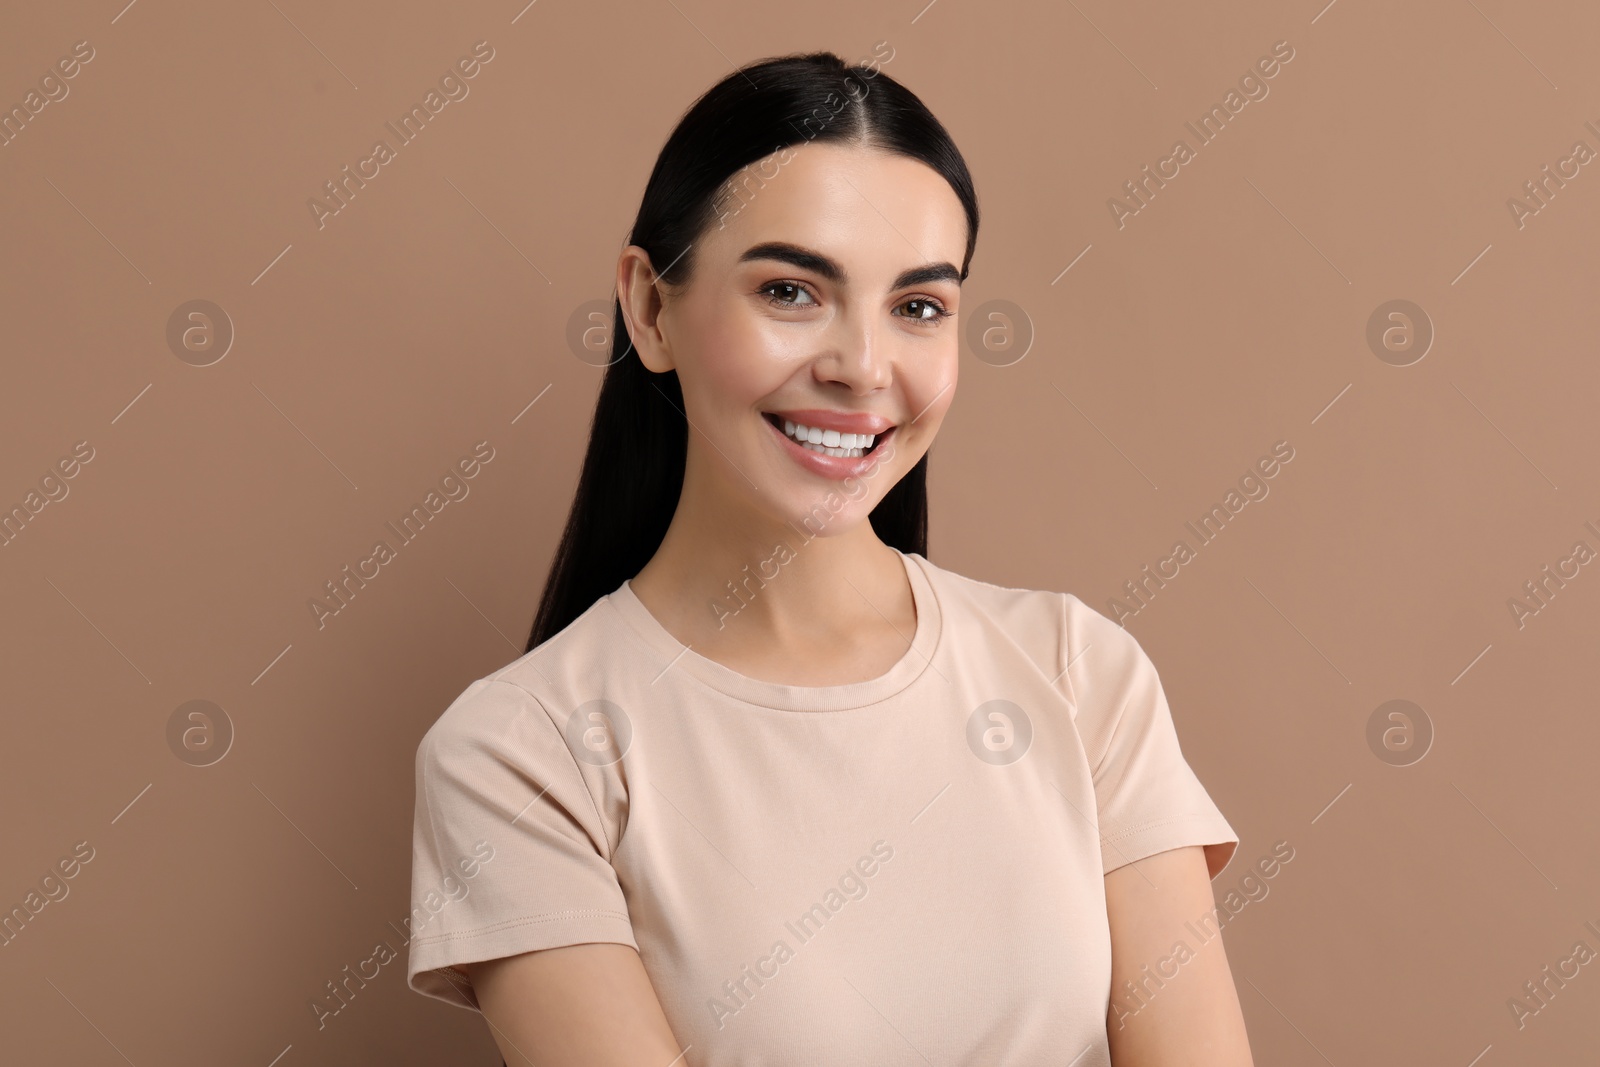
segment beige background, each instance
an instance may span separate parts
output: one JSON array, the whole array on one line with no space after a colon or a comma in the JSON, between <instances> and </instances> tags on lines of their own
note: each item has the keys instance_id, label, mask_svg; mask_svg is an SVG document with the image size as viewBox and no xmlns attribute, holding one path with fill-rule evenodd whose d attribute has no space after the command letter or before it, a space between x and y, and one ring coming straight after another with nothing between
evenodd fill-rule
<instances>
[{"instance_id":1,"label":"beige background","mask_svg":"<svg viewBox=\"0 0 1600 1067\"><path fill-rule=\"evenodd\" d=\"M498 1063L480 1020L407 991L398 925L408 911L413 752L423 731L466 684L520 654L576 476L599 373L567 347L568 317L610 291L611 272L657 150L682 110L735 63L822 47L858 61L888 42L886 66L948 125L972 166L985 215L963 315L1009 300L1032 326L1025 358L972 350L931 467L934 562L990 582L1073 591L1099 610L1158 559L1279 440L1295 458L1128 623L1160 669L1188 757L1243 840L1215 887L1220 899L1280 840L1296 854L1225 930L1258 1065L1587 1063L1600 1039L1600 962L1588 964L1519 1029L1506 1002L1600 927L1595 703L1600 564L1588 564L1520 628L1507 601L1581 542L1600 550L1594 352L1600 164L1587 165L1519 228L1506 202L1581 141L1600 151L1599 14L1579 2L1113 4L1109 2L759 5L712 2L340 5L274 0L225 6L113 1L9 11L0 41L0 104L16 104L82 39L95 55L0 153L4 389L0 394L0 506L18 505L80 440L94 456L0 553L5 675L0 907L10 910L82 840L95 856L0 954L0 1038L14 1063L177 1064ZM320 230L306 204L480 40L495 50L469 88ZM482 439L496 450L469 488L320 630L307 605ZM1282 39L1295 57L1121 229L1106 205ZM220 305L236 335L222 360L195 367L167 345L168 318L197 298ZM1395 367L1367 345L1368 318L1400 298L1421 306L1436 333L1423 359ZM219 763L188 766L167 739L174 712L197 698L221 706L236 736ZM1418 704L1434 735L1424 759L1396 767L1368 743L1368 720L1396 698ZM401 953L319 1032L310 1001L385 939Z\"/></svg>"}]
</instances>

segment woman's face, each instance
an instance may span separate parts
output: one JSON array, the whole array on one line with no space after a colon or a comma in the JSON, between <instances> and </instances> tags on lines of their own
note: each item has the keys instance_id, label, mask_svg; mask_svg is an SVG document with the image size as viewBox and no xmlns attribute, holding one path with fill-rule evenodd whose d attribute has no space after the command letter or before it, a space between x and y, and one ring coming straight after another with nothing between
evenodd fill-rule
<instances>
[{"instance_id":1,"label":"woman's face","mask_svg":"<svg viewBox=\"0 0 1600 1067\"><path fill-rule=\"evenodd\" d=\"M945 180L921 162L884 151L813 142L785 149L740 172L738 190L723 202L720 219L694 244L692 278L682 290L667 293L653 331L629 322L644 363L653 371L677 369L690 428L684 494L708 492L731 513L752 506L776 522L786 522L828 536L853 528L927 451L953 398L958 364L959 271L966 248L967 220L959 199ZM801 426L820 443L798 444Z\"/></svg>"}]
</instances>

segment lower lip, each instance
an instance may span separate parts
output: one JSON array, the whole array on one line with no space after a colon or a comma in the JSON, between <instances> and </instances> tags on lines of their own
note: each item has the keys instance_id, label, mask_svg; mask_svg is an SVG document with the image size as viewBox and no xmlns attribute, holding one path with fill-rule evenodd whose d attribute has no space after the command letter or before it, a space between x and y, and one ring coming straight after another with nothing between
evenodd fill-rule
<instances>
[{"instance_id":1,"label":"lower lip","mask_svg":"<svg viewBox=\"0 0 1600 1067\"><path fill-rule=\"evenodd\" d=\"M888 439L896 431L894 427L877 436L876 445L872 451L860 457L839 457L831 456L802 447L763 416L763 421L794 460L809 471L834 480L840 480L854 476L860 477L876 465Z\"/></svg>"}]
</instances>

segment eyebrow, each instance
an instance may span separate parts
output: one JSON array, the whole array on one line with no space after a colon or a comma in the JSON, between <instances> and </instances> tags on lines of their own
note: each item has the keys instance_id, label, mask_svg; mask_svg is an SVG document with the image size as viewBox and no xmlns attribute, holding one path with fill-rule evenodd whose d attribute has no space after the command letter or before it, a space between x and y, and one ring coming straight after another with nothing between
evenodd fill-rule
<instances>
[{"instance_id":1,"label":"eyebrow","mask_svg":"<svg viewBox=\"0 0 1600 1067\"><path fill-rule=\"evenodd\" d=\"M832 259L822 254L795 244L780 241L757 244L746 250L739 258L739 262L758 260L776 260L819 275L836 285L844 285L849 277L842 266ZM962 273L950 262L940 262L906 269L894 278L891 289L900 289L940 281L952 281L959 285L962 281Z\"/></svg>"}]
</instances>

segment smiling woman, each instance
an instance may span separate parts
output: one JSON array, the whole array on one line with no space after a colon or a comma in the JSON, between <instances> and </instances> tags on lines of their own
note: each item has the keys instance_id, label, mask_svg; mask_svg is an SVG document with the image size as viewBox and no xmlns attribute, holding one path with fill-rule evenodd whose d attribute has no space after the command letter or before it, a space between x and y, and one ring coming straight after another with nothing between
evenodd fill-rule
<instances>
[{"instance_id":1,"label":"smiling woman","mask_svg":"<svg viewBox=\"0 0 1600 1067\"><path fill-rule=\"evenodd\" d=\"M820 53L772 59L736 70L691 106L662 149L616 272L615 330L572 507L523 656L466 687L417 746L413 888L434 885L449 858L484 837L504 856L466 899L409 944L408 980L415 991L483 1014L508 1064L1070 1064L1103 1067L1245 1067L1251 1059L1220 940L1129 1027L1107 1033L1110 990L1165 954L1239 841L1184 758L1157 672L1132 635L1070 593L999 587L938 567L927 559L927 454L956 393L960 294L975 248L979 212L970 174L948 133L915 95L886 75ZM783 154L783 174L733 214L724 210L729 175ZM880 840L894 861L872 869L871 895L818 890ZM729 611L726 592L745 589L752 560L765 581Z\"/></svg>"}]
</instances>

